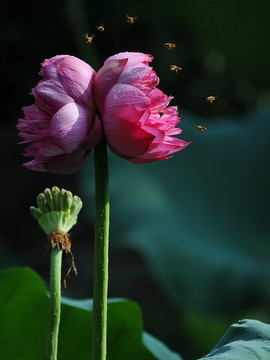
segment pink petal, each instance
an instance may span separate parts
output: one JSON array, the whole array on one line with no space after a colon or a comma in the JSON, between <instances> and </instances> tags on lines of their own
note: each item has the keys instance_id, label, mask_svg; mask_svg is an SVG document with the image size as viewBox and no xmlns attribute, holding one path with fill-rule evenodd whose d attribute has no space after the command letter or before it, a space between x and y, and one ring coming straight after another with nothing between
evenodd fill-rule
<instances>
[{"instance_id":1,"label":"pink petal","mask_svg":"<svg viewBox=\"0 0 270 360\"><path fill-rule=\"evenodd\" d=\"M62 58L69 56L70 55L58 55L49 59L45 59L41 64L42 67L39 73L39 75L44 77L45 80L50 80L56 84L58 87L60 84L60 82L58 76L58 71L56 65Z\"/></svg>"},{"instance_id":2,"label":"pink petal","mask_svg":"<svg viewBox=\"0 0 270 360\"><path fill-rule=\"evenodd\" d=\"M48 115L39 110L37 106L33 104L33 105L23 107L22 109L26 118L27 118L27 121L37 121L40 123L48 122L50 118L49 117Z\"/></svg>"},{"instance_id":3,"label":"pink petal","mask_svg":"<svg viewBox=\"0 0 270 360\"><path fill-rule=\"evenodd\" d=\"M92 147L96 145L101 139L103 134L103 131L100 119L99 118L96 114L94 118L92 121L90 129L87 137L84 141L82 145L85 150L87 151Z\"/></svg>"},{"instance_id":4,"label":"pink petal","mask_svg":"<svg viewBox=\"0 0 270 360\"><path fill-rule=\"evenodd\" d=\"M50 136L53 142L56 144L68 154L72 152L77 149L80 144L85 140L88 134L91 121L90 116L88 110L81 106L77 104L73 103L69 103L56 112L51 121L50 126Z\"/></svg>"},{"instance_id":5,"label":"pink petal","mask_svg":"<svg viewBox=\"0 0 270 360\"><path fill-rule=\"evenodd\" d=\"M46 171L54 173L67 174L65 175L71 174L78 171L81 167L85 159L85 150L81 148L78 148L77 150L69 155L67 155L60 157L52 159L52 160L44 165Z\"/></svg>"},{"instance_id":6,"label":"pink petal","mask_svg":"<svg viewBox=\"0 0 270 360\"><path fill-rule=\"evenodd\" d=\"M42 160L36 159L23 164L23 166L31 170L47 172L63 174L70 174L75 172L79 170L82 165L84 161L85 156L85 152L82 148L76 149L76 151L69 155L62 156L50 158L43 158Z\"/></svg>"},{"instance_id":7,"label":"pink petal","mask_svg":"<svg viewBox=\"0 0 270 360\"><path fill-rule=\"evenodd\" d=\"M104 65L113 60L118 60L127 59L128 66L132 66L137 64L144 63L146 64L152 61L153 60L153 56L151 55L138 52L122 52L108 58L104 63Z\"/></svg>"},{"instance_id":8,"label":"pink petal","mask_svg":"<svg viewBox=\"0 0 270 360\"><path fill-rule=\"evenodd\" d=\"M44 131L40 131L37 133L19 132L18 135L26 140L18 143L20 144L25 143L31 141L42 141L47 138L48 138L48 130L42 130Z\"/></svg>"},{"instance_id":9,"label":"pink petal","mask_svg":"<svg viewBox=\"0 0 270 360\"><path fill-rule=\"evenodd\" d=\"M137 119L137 115L136 112L144 112L147 107L149 106L150 102L149 100L142 91L131 85L127 84L116 84L107 95L105 106L105 114L118 114L122 117L126 117L128 121L134 122L134 118ZM126 115L122 115L126 112L124 111L128 111Z\"/></svg>"},{"instance_id":10,"label":"pink petal","mask_svg":"<svg viewBox=\"0 0 270 360\"><path fill-rule=\"evenodd\" d=\"M47 140L41 142L38 148L40 154L46 157L51 157L60 155L65 154L65 151L60 147L52 142L51 140Z\"/></svg>"},{"instance_id":11,"label":"pink petal","mask_svg":"<svg viewBox=\"0 0 270 360\"><path fill-rule=\"evenodd\" d=\"M127 65L119 78L119 83L135 84L137 83L141 86L143 86L153 88L158 85L159 81L159 79L154 71L149 66L142 63L138 65L129 66Z\"/></svg>"},{"instance_id":12,"label":"pink petal","mask_svg":"<svg viewBox=\"0 0 270 360\"><path fill-rule=\"evenodd\" d=\"M114 148L119 152L129 157L135 157L144 154L155 137L142 129L137 125L113 115L108 118L105 115L104 122L104 129L106 137L108 144ZM106 126L107 123L110 126Z\"/></svg>"},{"instance_id":13,"label":"pink petal","mask_svg":"<svg viewBox=\"0 0 270 360\"><path fill-rule=\"evenodd\" d=\"M62 58L58 61L56 65L58 72L58 76L64 90L79 104L83 106L87 106L90 110L94 112L95 106L93 99L92 89L94 78L95 72L92 67L83 61L75 57L71 56L67 56Z\"/></svg>"},{"instance_id":14,"label":"pink petal","mask_svg":"<svg viewBox=\"0 0 270 360\"><path fill-rule=\"evenodd\" d=\"M152 162L159 160L163 160L171 158L169 157L165 156L167 157L157 158L148 158L150 159L140 158L141 157L130 159L129 161L135 164L144 164Z\"/></svg>"},{"instance_id":15,"label":"pink petal","mask_svg":"<svg viewBox=\"0 0 270 360\"><path fill-rule=\"evenodd\" d=\"M122 59L118 60L113 60L109 62L107 61L103 66L97 73L94 82L94 96L97 104L100 110L102 111L104 104L105 99L107 94L111 89L117 82L127 62L127 59Z\"/></svg>"},{"instance_id":16,"label":"pink petal","mask_svg":"<svg viewBox=\"0 0 270 360\"><path fill-rule=\"evenodd\" d=\"M141 124L141 120L144 116L145 112L141 109L137 109L133 104L127 104L120 107L119 105L119 108L113 107L114 108L109 108L105 117L104 118L104 123L106 120L106 124L104 125L108 130L110 127L110 121L109 119L113 117L120 118L125 121L140 125Z\"/></svg>"},{"instance_id":17,"label":"pink petal","mask_svg":"<svg viewBox=\"0 0 270 360\"><path fill-rule=\"evenodd\" d=\"M49 80L45 81L41 81L32 91L32 95L33 94L36 100L36 104L38 108L48 114L52 115L62 107L66 104L74 101L63 89L57 86Z\"/></svg>"},{"instance_id":18,"label":"pink petal","mask_svg":"<svg viewBox=\"0 0 270 360\"><path fill-rule=\"evenodd\" d=\"M34 159L35 160L32 160L26 163L23 163L23 166L29 169L37 171L45 172L46 170L44 166L44 163L41 162Z\"/></svg>"},{"instance_id":19,"label":"pink petal","mask_svg":"<svg viewBox=\"0 0 270 360\"><path fill-rule=\"evenodd\" d=\"M90 110L90 111L94 111L95 107L94 100L93 102L92 88L95 72L92 67L83 61L73 56L65 55L59 55L45 60L42 64L42 68L40 72L40 76L44 76L45 80L49 80L57 86L61 88L78 103L83 106L87 106Z\"/></svg>"},{"instance_id":20,"label":"pink petal","mask_svg":"<svg viewBox=\"0 0 270 360\"><path fill-rule=\"evenodd\" d=\"M162 156L167 156L172 154L183 149L190 144L178 138L171 138L169 143L168 141L167 144L165 141L161 143L152 143L148 150L146 154L143 155L143 158L147 159L148 158L156 158Z\"/></svg>"}]
</instances>

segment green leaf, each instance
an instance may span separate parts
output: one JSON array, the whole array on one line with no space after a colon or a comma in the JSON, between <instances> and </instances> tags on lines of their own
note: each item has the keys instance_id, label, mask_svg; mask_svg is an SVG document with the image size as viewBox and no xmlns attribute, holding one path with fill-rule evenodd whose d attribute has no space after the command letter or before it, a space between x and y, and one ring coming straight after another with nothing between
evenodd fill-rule
<instances>
[{"instance_id":1,"label":"green leaf","mask_svg":"<svg viewBox=\"0 0 270 360\"><path fill-rule=\"evenodd\" d=\"M158 360L181 360L180 356L178 354L174 353L170 350L162 343L158 340L149 334L144 332L143 337L143 342L146 347L151 351L153 355L155 355Z\"/></svg>"},{"instance_id":2,"label":"green leaf","mask_svg":"<svg viewBox=\"0 0 270 360\"><path fill-rule=\"evenodd\" d=\"M256 320L242 320L237 323L232 325L227 332L209 354L199 360L205 360L209 358L212 360L266 360L270 359L270 325L261 322Z\"/></svg>"},{"instance_id":3,"label":"green leaf","mask_svg":"<svg viewBox=\"0 0 270 360\"><path fill-rule=\"evenodd\" d=\"M49 311L49 301L44 284L37 274L28 269L13 269L0 272L0 335L0 353L2 359L23 360L44 360L46 344L48 315ZM165 360L169 359L180 360L179 356L173 353L167 348L156 340L143 337L142 315L138 305L130 301L117 299L108 301L108 360L119 360L123 359L134 360ZM92 312L92 300L74 300L63 298L60 329L59 348L59 359L72 360L76 358L83 360L91 360Z\"/></svg>"},{"instance_id":4,"label":"green leaf","mask_svg":"<svg viewBox=\"0 0 270 360\"><path fill-rule=\"evenodd\" d=\"M0 273L0 335L0 346L1 358L6 359L21 360L44 360L44 350L46 347L47 325L49 310L49 303L45 288L39 277L29 269L16 269L12 270L5 270Z\"/></svg>"}]
</instances>

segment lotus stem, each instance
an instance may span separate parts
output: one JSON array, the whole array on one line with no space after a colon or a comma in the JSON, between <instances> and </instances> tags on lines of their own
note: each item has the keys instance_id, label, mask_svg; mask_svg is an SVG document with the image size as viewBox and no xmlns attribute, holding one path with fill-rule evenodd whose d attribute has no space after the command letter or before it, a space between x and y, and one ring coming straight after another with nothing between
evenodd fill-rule
<instances>
[{"instance_id":1,"label":"lotus stem","mask_svg":"<svg viewBox=\"0 0 270 360\"><path fill-rule=\"evenodd\" d=\"M46 360L57 360L58 342L59 327L60 323L61 301L61 277L62 255L62 250L55 248L51 249L50 278L50 304L49 325L48 329L47 350Z\"/></svg>"},{"instance_id":2,"label":"lotus stem","mask_svg":"<svg viewBox=\"0 0 270 360\"><path fill-rule=\"evenodd\" d=\"M94 257L94 279L93 302L93 323L92 360L105 360L107 351L107 304L108 282L108 262L109 258L108 254L109 248L109 177L108 170L107 147L105 139L103 138L95 148L95 180L96 202L95 236Z\"/></svg>"}]
</instances>

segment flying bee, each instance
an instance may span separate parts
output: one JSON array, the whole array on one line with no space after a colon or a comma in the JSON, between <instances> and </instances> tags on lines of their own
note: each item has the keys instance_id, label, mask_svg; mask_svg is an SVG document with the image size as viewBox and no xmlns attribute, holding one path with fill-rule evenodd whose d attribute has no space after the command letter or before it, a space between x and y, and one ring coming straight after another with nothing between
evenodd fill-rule
<instances>
[{"instance_id":1,"label":"flying bee","mask_svg":"<svg viewBox=\"0 0 270 360\"><path fill-rule=\"evenodd\" d=\"M137 19L136 15L135 17L134 17L127 15L126 16L126 22L129 24L134 24Z\"/></svg>"},{"instance_id":2,"label":"flying bee","mask_svg":"<svg viewBox=\"0 0 270 360\"><path fill-rule=\"evenodd\" d=\"M214 100L215 101L217 97L218 96L209 96L207 97L206 98L206 102L208 102L212 104Z\"/></svg>"},{"instance_id":3,"label":"flying bee","mask_svg":"<svg viewBox=\"0 0 270 360\"><path fill-rule=\"evenodd\" d=\"M86 44L92 44L93 43L93 39L95 35L94 33L92 36L90 36L87 34L85 34Z\"/></svg>"},{"instance_id":4,"label":"flying bee","mask_svg":"<svg viewBox=\"0 0 270 360\"><path fill-rule=\"evenodd\" d=\"M176 44L172 42L166 42L168 43L164 43L163 46L168 49L170 50L175 48L176 46Z\"/></svg>"},{"instance_id":5,"label":"flying bee","mask_svg":"<svg viewBox=\"0 0 270 360\"><path fill-rule=\"evenodd\" d=\"M174 65L170 65L170 70L173 71L177 73L182 70L182 68L178 66Z\"/></svg>"},{"instance_id":6,"label":"flying bee","mask_svg":"<svg viewBox=\"0 0 270 360\"><path fill-rule=\"evenodd\" d=\"M206 131L208 129L204 126L201 126L200 125L196 126L197 129L202 132Z\"/></svg>"},{"instance_id":7,"label":"flying bee","mask_svg":"<svg viewBox=\"0 0 270 360\"><path fill-rule=\"evenodd\" d=\"M101 32L103 32L105 29L103 24L96 26L97 30Z\"/></svg>"}]
</instances>

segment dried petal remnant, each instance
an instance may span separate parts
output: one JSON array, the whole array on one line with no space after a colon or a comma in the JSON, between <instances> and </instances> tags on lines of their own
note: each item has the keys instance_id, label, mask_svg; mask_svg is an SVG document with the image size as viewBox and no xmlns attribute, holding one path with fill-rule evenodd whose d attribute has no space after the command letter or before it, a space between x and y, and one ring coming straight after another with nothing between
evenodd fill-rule
<instances>
[{"instance_id":1,"label":"dried petal remnant","mask_svg":"<svg viewBox=\"0 0 270 360\"><path fill-rule=\"evenodd\" d=\"M66 289L66 279L70 274L72 271L75 277L77 276L77 271L74 260L74 257L71 251L71 244L70 237L68 233L57 232L53 232L49 237L49 244L51 249L53 249L57 248L58 250L62 250L65 256L68 261L68 265L69 265L67 272L65 275L64 282L64 286Z\"/></svg>"},{"instance_id":2,"label":"dried petal remnant","mask_svg":"<svg viewBox=\"0 0 270 360\"><path fill-rule=\"evenodd\" d=\"M57 248L58 250L62 250L67 254L71 249L71 243L70 238L68 233L57 232L53 232L49 237L49 243L51 248L53 249Z\"/></svg>"}]
</instances>

